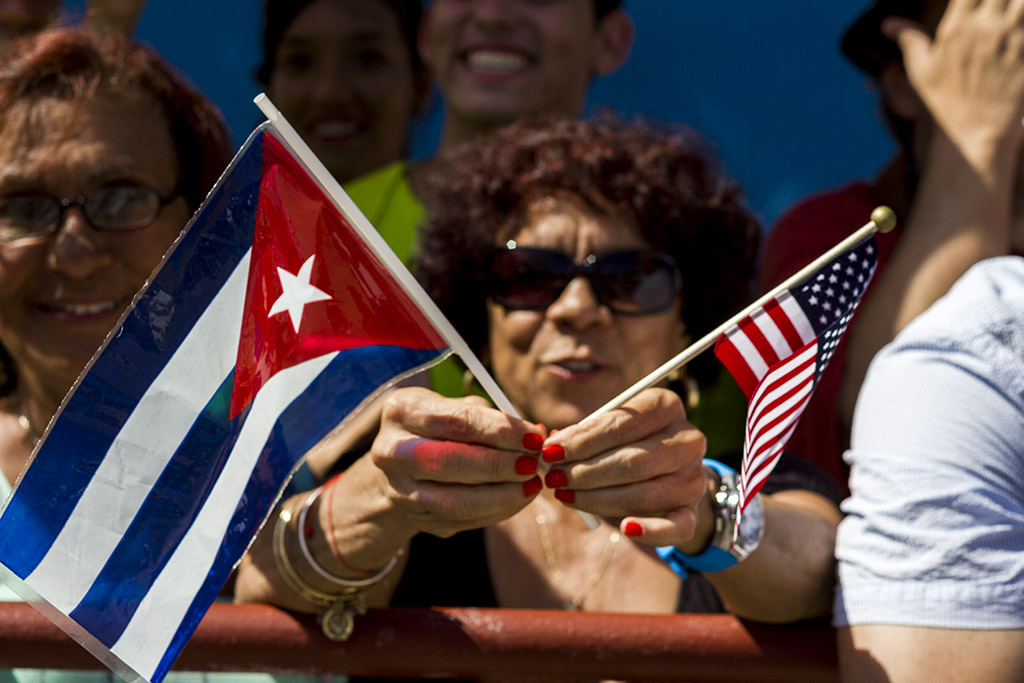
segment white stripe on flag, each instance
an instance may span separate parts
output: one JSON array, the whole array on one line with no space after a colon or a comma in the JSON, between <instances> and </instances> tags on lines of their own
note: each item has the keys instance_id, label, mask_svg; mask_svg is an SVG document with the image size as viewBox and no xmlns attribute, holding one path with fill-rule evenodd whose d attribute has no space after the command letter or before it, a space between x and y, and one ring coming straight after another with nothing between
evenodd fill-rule
<instances>
[{"instance_id":1,"label":"white stripe on flag","mask_svg":"<svg viewBox=\"0 0 1024 683\"><path fill-rule=\"evenodd\" d=\"M816 333L810 321L797 300L787 291L777 298L780 307L785 313L798 334L803 344L806 344L816 338Z\"/></svg>"},{"instance_id":2,"label":"white stripe on flag","mask_svg":"<svg viewBox=\"0 0 1024 683\"><path fill-rule=\"evenodd\" d=\"M788 429L791 424L797 422L803 409L793 410L807 401L812 389L809 381L784 402L772 404L770 411L762 423L758 423L756 432L748 432L746 454L744 458L744 466L754 469L762 456L762 452L773 444L781 441L780 433ZM769 427L767 423L776 418L783 418Z\"/></svg>"},{"instance_id":3,"label":"white stripe on flag","mask_svg":"<svg viewBox=\"0 0 1024 683\"><path fill-rule=\"evenodd\" d=\"M736 350L740 354L752 373L757 378L761 378L768 370L768 366L761 354L742 329L743 328L735 327L731 331L726 333L726 337Z\"/></svg>"},{"instance_id":4,"label":"white stripe on flag","mask_svg":"<svg viewBox=\"0 0 1024 683\"><path fill-rule=\"evenodd\" d=\"M199 414L195 408L204 406L234 367L237 351L237 336L241 326L250 257L247 253L154 382L153 387L174 387L174 393L148 390L125 423L68 520L43 559L26 580L47 601L66 614L71 612L85 596L136 515L153 485ZM225 329L234 330L235 342L223 339ZM67 569L68 558L74 558L77 565L72 572Z\"/></svg>"},{"instance_id":5,"label":"white stripe on flag","mask_svg":"<svg viewBox=\"0 0 1024 683\"><path fill-rule=\"evenodd\" d=\"M294 401L338 354L332 353L279 372L266 382L257 395L234 448L209 496L186 535L182 540L111 651L148 678L155 671L195 596L204 582L253 470L280 413Z\"/></svg>"},{"instance_id":6,"label":"white stripe on flag","mask_svg":"<svg viewBox=\"0 0 1024 683\"><path fill-rule=\"evenodd\" d=\"M817 344L809 347L800 353L778 364L760 383L751 397L748 412L747 425L761 424L770 420L771 416L763 416L762 413L767 410L772 410L780 398L797 386L804 383L811 384L814 376L815 365L814 361L817 351ZM779 383L781 379L791 372L795 373L783 383Z\"/></svg>"},{"instance_id":7,"label":"white stripe on flag","mask_svg":"<svg viewBox=\"0 0 1024 683\"><path fill-rule=\"evenodd\" d=\"M763 307L750 316L754 324L760 329L766 340L771 346L776 354L776 358L785 358L796 350L791 347L783 333L779 328L772 317Z\"/></svg>"}]
</instances>

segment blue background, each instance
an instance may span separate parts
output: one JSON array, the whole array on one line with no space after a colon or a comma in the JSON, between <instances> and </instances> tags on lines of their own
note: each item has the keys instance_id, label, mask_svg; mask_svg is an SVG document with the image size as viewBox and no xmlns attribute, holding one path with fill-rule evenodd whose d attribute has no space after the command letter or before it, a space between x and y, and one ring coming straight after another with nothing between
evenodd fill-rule
<instances>
[{"instance_id":1,"label":"blue background","mask_svg":"<svg viewBox=\"0 0 1024 683\"><path fill-rule=\"evenodd\" d=\"M787 206L808 193L874 174L893 150L866 79L843 59L836 46L843 30L868 4L869 0L626 0L626 7L636 22L637 37L631 59L619 73L595 82L587 110L608 106L626 114L641 113L666 121L688 123L714 140L730 172L745 185L751 206L769 223ZM261 118L251 99L259 92L252 75L260 59L261 0L150 0L142 17L137 37L157 48L223 109L239 145ZM443 115L437 101L416 131L413 156L431 153ZM82 7L82 0L68 0L72 10Z\"/></svg>"}]
</instances>

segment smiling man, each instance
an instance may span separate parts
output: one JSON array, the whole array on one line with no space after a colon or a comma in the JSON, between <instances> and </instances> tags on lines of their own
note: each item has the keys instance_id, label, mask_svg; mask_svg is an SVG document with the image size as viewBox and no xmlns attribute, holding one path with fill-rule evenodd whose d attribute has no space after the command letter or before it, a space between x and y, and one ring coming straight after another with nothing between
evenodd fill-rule
<instances>
[{"instance_id":1,"label":"smiling man","mask_svg":"<svg viewBox=\"0 0 1024 683\"><path fill-rule=\"evenodd\" d=\"M440 146L443 150L518 120L544 114L562 114L572 118L581 114L592 79L613 73L627 61L634 37L634 25L617 0L435 0L428 10L419 40L419 49L439 87L446 106L446 118Z\"/></svg>"}]
</instances>

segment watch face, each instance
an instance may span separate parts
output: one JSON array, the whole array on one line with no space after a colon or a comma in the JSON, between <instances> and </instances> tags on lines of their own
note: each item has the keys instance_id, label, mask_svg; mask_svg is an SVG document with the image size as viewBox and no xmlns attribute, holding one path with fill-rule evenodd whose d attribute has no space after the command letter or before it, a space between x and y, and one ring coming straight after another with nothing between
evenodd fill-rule
<instances>
[{"instance_id":1,"label":"watch face","mask_svg":"<svg viewBox=\"0 0 1024 683\"><path fill-rule=\"evenodd\" d=\"M757 547L763 535L764 523L764 509L761 495L756 495L751 501L740 516L739 532L735 541L736 549L741 551L744 557Z\"/></svg>"}]
</instances>

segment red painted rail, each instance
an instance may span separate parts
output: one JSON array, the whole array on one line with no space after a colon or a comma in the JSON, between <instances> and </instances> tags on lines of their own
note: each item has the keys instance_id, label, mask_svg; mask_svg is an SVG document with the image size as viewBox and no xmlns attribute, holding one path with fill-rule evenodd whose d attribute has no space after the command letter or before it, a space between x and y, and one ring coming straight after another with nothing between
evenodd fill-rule
<instances>
[{"instance_id":1,"label":"red painted rail","mask_svg":"<svg viewBox=\"0 0 1024 683\"><path fill-rule=\"evenodd\" d=\"M498 609L376 609L359 618L354 636L346 644L326 641L313 620L264 605L216 605L208 612L174 668L178 670L233 671L438 678L474 678L485 676L517 681L586 681L609 678L648 681L787 683L838 681L833 631L824 623L772 626L747 623L726 615L634 615ZM99 663L27 604L0 602L0 667L96 669Z\"/></svg>"}]
</instances>

